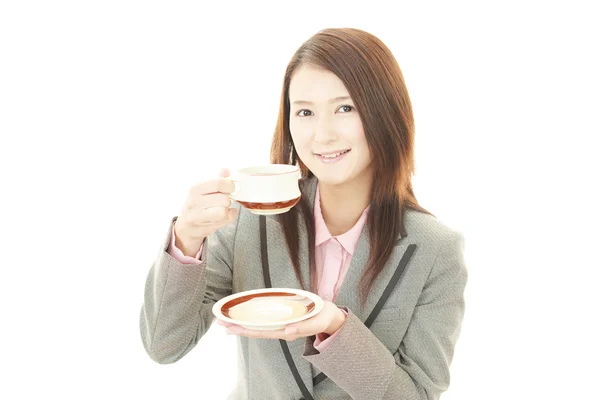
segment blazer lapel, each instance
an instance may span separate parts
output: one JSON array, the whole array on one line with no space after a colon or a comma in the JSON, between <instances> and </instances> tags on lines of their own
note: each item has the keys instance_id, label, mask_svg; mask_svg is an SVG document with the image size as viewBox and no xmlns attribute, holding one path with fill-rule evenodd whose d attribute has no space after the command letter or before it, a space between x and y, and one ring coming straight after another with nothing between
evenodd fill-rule
<instances>
[{"instance_id":1,"label":"blazer lapel","mask_svg":"<svg viewBox=\"0 0 600 400\"><path fill-rule=\"evenodd\" d=\"M396 245L392 252L383 269L373 284L368 294L364 308L360 306L359 285L362 272L368 262L370 247L370 237L368 225L366 223L364 227L352 257L351 263L335 301L338 306L347 306L361 321L365 322L371 312L382 296L386 288L397 270L402 258L407 250L410 243L406 240L402 240L407 236L404 226L404 217L401 220L401 235L396 242Z\"/></svg>"},{"instance_id":2,"label":"blazer lapel","mask_svg":"<svg viewBox=\"0 0 600 400\"><path fill-rule=\"evenodd\" d=\"M267 252L269 263L269 271L272 288L300 288L300 284L293 269L282 228L276 215L266 217ZM293 356L295 366L308 391L312 394L313 388L313 369L311 363L303 359L304 347L304 340L297 340L287 343L290 352ZM308 285L310 281L310 268L308 248L308 233L303 222L299 220L299 237L300 243L299 257L301 272L304 282ZM311 210L313 209L317 180L313 178L301 183L301 192L308 200Z\"/></svg>"},{"instance_id":3,"label":"blazer lapel","mask_svg":"<svg viewBox=\"0 0 600 400\"><path fill-rule=\"evenodd\" d=\"M365 309L361 310L358 292L358 286L362 270L368 261L369 250L370 242L368 230L368 226L366 224L357 243L349 268L343 281L335 301L338 306L343 306L347 307L362 321L366 320L369 310L373 309L373 300L374 296L370 295ZM372 288L379 293L380 289L376 285Z\"/></svg>"},{"instance_id":4,"label":"blazer lapel","mask_svg":"<svg viewBox=\"0 0 600 400\"><path fill-rule=\"evenodd\" d=\"M357 244L350 265L335 302L338 306L346 306L364 322L374 308L394 274L410 243L406 240L407 234L404 224L404 214L401 220L400 236L392 252L381 273L375 281L368 295L365 307L360 309L359 286L361 274L367 264L370 250L370 238L368 226L366 223ZM268 249L269 258L271 262L271 274L273 287L280 287L301 288L293 269L279 220L277 215L267 216L268 225L268 243L279 243L284 244L279 246L270 245ZM299 231L300 249L299 254L301 271L303 279L307 285L310 281L309 270L308 233L303 222L299 220ZM300 187L302 194L308 202L310 211L313 211L318 180L314 177L300 181Z\"/></svg>"}]
</instances>

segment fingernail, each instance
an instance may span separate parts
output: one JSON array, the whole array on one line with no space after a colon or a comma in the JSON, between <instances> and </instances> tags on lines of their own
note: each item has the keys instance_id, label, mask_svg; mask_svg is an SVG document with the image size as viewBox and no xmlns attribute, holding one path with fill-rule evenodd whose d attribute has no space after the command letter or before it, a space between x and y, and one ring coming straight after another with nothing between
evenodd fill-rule
<instances>
[{"instance_id":1,"label":"fingernail","mask_svg":"<svg viewBox=\"0 0 600 400\"><path fill-rule=\"evenodd\" d=\"M294 327L289 327L285 329L285 334L288 335L296 334L298 331L298 329Z\"/></svg>"}]
</instances>

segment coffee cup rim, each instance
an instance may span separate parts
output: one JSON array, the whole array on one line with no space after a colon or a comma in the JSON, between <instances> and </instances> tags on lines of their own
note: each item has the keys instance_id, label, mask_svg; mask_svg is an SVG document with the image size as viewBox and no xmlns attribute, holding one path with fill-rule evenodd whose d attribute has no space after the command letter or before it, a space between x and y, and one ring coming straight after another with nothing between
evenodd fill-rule
<instances>
[{"instance_id":1,"label":"coffee cup rim","mask_svg":"<svg viewBox=\"0 0 600 400\"><path fill-rule=\"evenodd\" d=\"M291 174L299 172L300 168L296 165L288 164L266 164L262 165L256 165L242 168L237 171L237 174L252 175L251 170L256 169L273 166L280 167L289 167L292 168L288 171L276 172L266 174L263 176L275 176Z\"/></svg>"}]
</instances>

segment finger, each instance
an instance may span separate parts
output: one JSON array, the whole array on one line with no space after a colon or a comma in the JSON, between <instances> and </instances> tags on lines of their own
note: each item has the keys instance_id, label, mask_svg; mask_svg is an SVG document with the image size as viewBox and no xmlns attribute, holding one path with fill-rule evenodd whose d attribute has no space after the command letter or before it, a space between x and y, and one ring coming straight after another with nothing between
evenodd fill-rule
<instances>
[{"instance_id":1,"label":"finger","mask_svg":"<svg viewBox=\"0 0 600 400\"><path fill-rule=\"evenodd\" d=\"M226 328L232 326L236 326L235 324L218 319L217 318L216 323L219 325L226 327Z\"/></svg>"},{"instance_id":2,"label":"finger","mask_svg":"<svg viewBox=\"0 0 600 400\"><path fill-rule=\"evenodd\" d=\"M210 228L211 232L216 230L235 221L239 213L239 211L235 208L227 208L227 216L223 220L217 221L209 221L205 220L206 216L201 214L207 210L200 210L200 215L195 217L193 216L189 217L188 219L193 227L198 228Z\"/></svg>"},{"instance_id":3,"label":"finger","mask_svg":"<svg viewBox=\"0 0 600 400\"><path fill-rule=\"evenodd\" d=\"M197 184L190 189L190 196L205 195L203 194L218 193L216 192L227 194L232 193L235 189L234 183L231 179L225 177L221 177L213 179Z\"/></svg>"},{"instance_id":4,"label":"finger","mask_svg":"<svg viewBox=\"0 0 600 400\"><path fill-rule=\"evenodd\" d=\"M228 213L228 217L227 222L224 223L224 225L231 223L234 221L235 221L239 214L239 210L235 208L229 208Z\"/></svg>"},{"instance_id":5,"label":"finger","mask_svg":"<svg viewBox=\"0 0 600 400\"><path fill-rule=\"evenodd\" d=\"M286 326L284 330L284 334L287 336L291 336L299 334L298 333L298 327Z\"/></svg>"},{"instance_id":6,"label":"finger","mask_svg":"<svg viewBox=\"0 0 600 400\"><path fill-rule=\"evenodd\" d=\"M220 177L226 178L230 176L230 172L228 168L221 168L218 175Z\"/></svg>"},{"instance_id":7,"label":"finger","mask_svg":"<svg viewBox=\"0 0 600 400\"><path fill-rule=\"evenodd\" d=\"M251 330L235 325L237 326L227 327L227 334L233 334L241 336L245 336L251 338L274 339L282 339L288 341L293 341L299 338L300 336L296 334L288 334L283 330L264 331L258 330Z\"/></svg>"},{"instance_id":8,"label":"finger","mask_svg":"<svg viewBox=\"0 0 600 400\"><path fill-rule=\"evenodd\" d=\"M213 193L211 194L206 194L192 199L195 199L191 201L186 205L190 209L199 207L203 209L220 206L225 207L231 207L231 201L230 197L224 194L220 193Z\"/></svg>"},{"instance_id":9,"label":"finger","mask_svg":"<svg viewBox=\"0 0 600 400\"><path fill-rule=\"evenodd\" d=\"M227 328L227 333L237 335L244 336L252 338L279 339L286 339L286 336L283 330L274 330L270 331L256 330L252 330L244 328L240 326L233 326Z\"/></svg>"},{"instance_id":10,"label":"finger","mask_svg":"<svg viewBox=\"0 0 600 400\"><path fill-rule=\"evenodd\" d=\"M196 226L205 226L212 225L230 223L230 214L229 212L230 208L226 207L218 206L220 207L213 207L204 209L194 210L191 212L193 221Z\"/></svg>"}]
</instances>

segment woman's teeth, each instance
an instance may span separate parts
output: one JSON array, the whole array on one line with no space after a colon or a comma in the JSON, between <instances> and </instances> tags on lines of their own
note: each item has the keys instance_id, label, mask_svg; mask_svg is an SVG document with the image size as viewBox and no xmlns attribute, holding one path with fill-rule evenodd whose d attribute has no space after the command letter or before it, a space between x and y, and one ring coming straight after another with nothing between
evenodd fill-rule
<instances>
[{"instance_id":1,"label":"woman's teeth","mask_svg":"<svg viewBox=\"0 0 600 400\"><path fill-rule=\"evenodd\" d=\"M325 155L321 155L321 157L328 158L334 158L349 151L350 150L346 150L337 153Z\"/></svg>"},{"instance_id":2,"label":"woman's teeth","mask_svg":"<svg viewBox=\"0 0 600 400\"><path fill-rule=\"evenodd\" d=\"M345 156L350 150L345 150L340 152L324 155L320 154L316 154L316 155L321 161L325 163L330 164L336 163L344 158Z\"/></svg>"}]
</instances>

